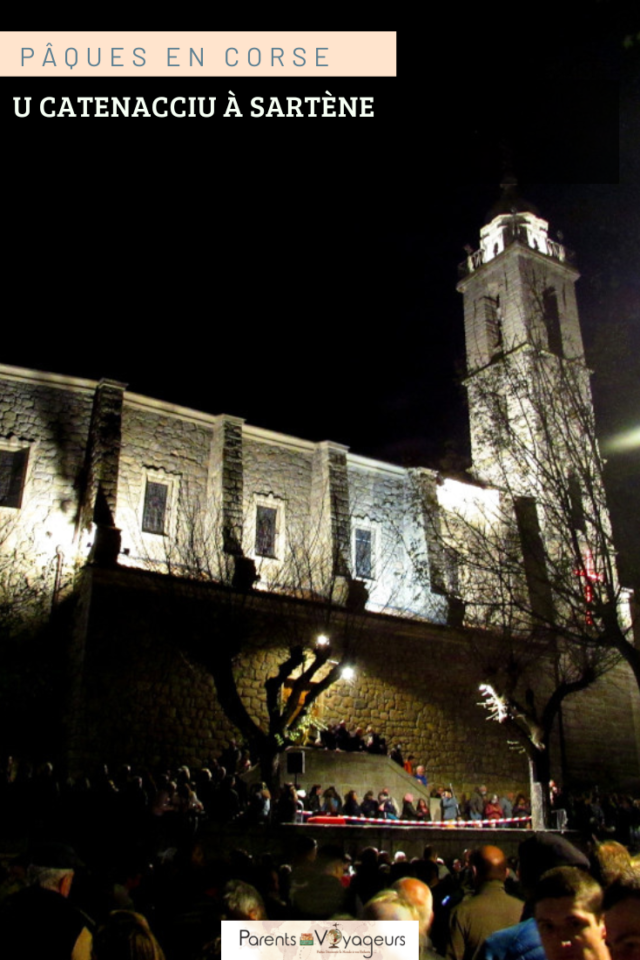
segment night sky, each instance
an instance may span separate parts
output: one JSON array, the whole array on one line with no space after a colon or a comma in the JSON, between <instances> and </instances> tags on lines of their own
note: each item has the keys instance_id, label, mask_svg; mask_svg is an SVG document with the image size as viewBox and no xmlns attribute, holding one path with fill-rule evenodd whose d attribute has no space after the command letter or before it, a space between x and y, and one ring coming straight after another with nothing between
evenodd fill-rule
<instances>
[{"instance_id":1,"label":"night sky","mask_svg":"<svg viewBox=\"0 0 640 960\"><path fill-rule=\"evenodd\" d=\"M6 363L90 378L110 377L126 382L133 391L214 413L233 413L253 424L314 440L329 439L347 444L354 451L405 465L465 462L468 446L462 377L464 360L462 297L454 290L465 243L477 248L480 227L497 196L505 164L516 171L524 194L577 253L579 304L602 441L640 423L640 272L640 188L637 184L637 54L621 57L624 28L614 3L585 4L579 20L550 26L539 5L507 15L447 12L448 28L408 22L347 24L327 13L324 28L398 29L398 79L333 81L332 94L376 96L376 118L365 121L182 121L17 120L11 116L13 95L80 94L80 89L4 80L0 95L8 142L5 221L11 242L4 259L6 307L1 360ZM635 549L640 508L640 451L610 456L609 483L626 581L640 585L640 564ZM169 91L149 81L82 81L82 94L226 94L229 81L175 82ZM245 80L233 84L236 96L301 94L288 83ZM623 79L621 180L617 182L618 84ZM281 16L284 29L300 25ZM202 29L237 27L208 23ZM279 24L251 22L257 29Z\"/></svg>"}]
</instances>

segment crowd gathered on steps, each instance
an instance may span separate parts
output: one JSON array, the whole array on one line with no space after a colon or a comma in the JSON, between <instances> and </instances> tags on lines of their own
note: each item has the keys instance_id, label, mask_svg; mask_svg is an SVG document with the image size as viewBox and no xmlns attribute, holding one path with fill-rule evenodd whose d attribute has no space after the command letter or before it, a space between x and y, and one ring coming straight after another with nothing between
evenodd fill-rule
<instances>
[{"instance_id":1,"label":"crowd gathered on steps","mask_svg":"<svg viewBox=\"0 0 640 960\"><path fill-rule=\"evenodd\" d=\"M614 840L592 841L584 851L557 833L525 833L517 858L508 858L499 846L488 844L462 850L446 863L432 844L414 859L368 846L350 850L330 843L320 846L306 830L295 835L288 855L269 853L258 856L240 847L225 855L196 837L183 836L168 848L164 837L113 836L109 845L93 842L104 826L96 821L90 835L80 836L67 822L54 833L40 829L20 855L0 857L3 873L0 884L0 941L2 956L67 960L199 960L219 957L222 919L287 921L404 920L418 920L420 960L640 960L640 866L627 847Z\"/></svg>"}]
</instances>

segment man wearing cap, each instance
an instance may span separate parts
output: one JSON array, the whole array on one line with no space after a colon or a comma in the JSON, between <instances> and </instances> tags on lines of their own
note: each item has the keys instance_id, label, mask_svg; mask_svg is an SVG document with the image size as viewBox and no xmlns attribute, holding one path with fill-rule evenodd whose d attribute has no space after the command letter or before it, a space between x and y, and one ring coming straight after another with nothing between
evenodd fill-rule
<instances>
[{"instance_id":1,"label":"man wearing cap","mask_svg":"<svg viewBox=\"0 0 640 960\"><path fill-rule=\"evenodd\" d=\"M480 953L478 960L547 960L533 914L533 900L537 884L541 876L549 870L558 866L576 866L588 872L589 862L586 856L562 836L549 833L541 833L530 836L519 845L519 877L526 899L523 914L523 921L516 925L499 931L488 937Z\"/></svg>"},{"instance_id":2,"label":"man wearing cap","mask_svg":"<svg viewBox=\"0 0 640 960\"><path fill-rule=\"evenodd\" d=\"M0 913L1 945L7 957L45 957L49 960L90 960L92 940L91 931L92 921L68 901L75 868L81 864L73 850L61 844L49 843L34 849L29 857L30 863L27 873L28 886L7 899Z\"/></svg>"}]
</instances>

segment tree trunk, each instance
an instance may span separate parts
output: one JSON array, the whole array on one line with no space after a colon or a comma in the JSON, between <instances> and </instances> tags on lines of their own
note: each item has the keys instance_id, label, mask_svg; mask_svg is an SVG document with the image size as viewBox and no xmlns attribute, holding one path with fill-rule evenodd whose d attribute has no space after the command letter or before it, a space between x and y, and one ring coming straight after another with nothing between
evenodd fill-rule
<instances>
[{"instance_id":1,"label":"tree trunk","mask_svg":"<svg viewBox=\"0 0 640 960\"><path fill-rule=\"evenodd\" d=\"M549 821L549 760L547 751L531 748L529 759L530 783L532 826L533 830L542 830L547 829Z\"/></svg>"}]
</instances>

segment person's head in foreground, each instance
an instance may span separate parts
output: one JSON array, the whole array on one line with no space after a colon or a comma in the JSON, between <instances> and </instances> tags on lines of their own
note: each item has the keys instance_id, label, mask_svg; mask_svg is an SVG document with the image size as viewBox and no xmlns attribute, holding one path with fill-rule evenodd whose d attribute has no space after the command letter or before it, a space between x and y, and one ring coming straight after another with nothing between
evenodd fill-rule
<instances>
[{"instance_id":1,"label":"person's head in foreground","mask_svg":"<svg viewBox=\"0 0 640 960\"><path fill-rule=\"evenodd\" d=\"M428 885L413 877L405 877L398 880L393 884L391 889L395 891L418 911L420 938L422 942L426 942L428 934L433 918L433 897Z\"/></svg>"},{"instance_id":2,"label":"person's head in foreground","mask_svg":"<svg viewBox=\"0 0 640 960\"><path fill-rule=\"evenodd\" d=\"M537 886L534 897L534 913L547 960L609 960L609 954L605 941L605 930L603 908L603 892L599 885L589 874L577 867L568 866L553 869L543 875Z\"/></svg>"},{"instance_id":3,"label":"person's head in foreground","mask_svg":"<svg viewBox=\"0 0 640 960\"><path fill-rule=\"evenodd\" d=\"M411 921L420 919L418 910L414 905L404 898L399 891L386 888L368 901L363 910L363 920L392 920Z\"/></svg>"},{"instance_id":4,"label":"person's head in foreground","mask_svg":"<svg viewBox=\"0 0 640 960\"><path fill-rule=\"evenodd\" d=\"M640 873L630 870L622 876L609 887L604 898L606 938L612 960L640 960Z\"/></svg>"}]
</instances>

